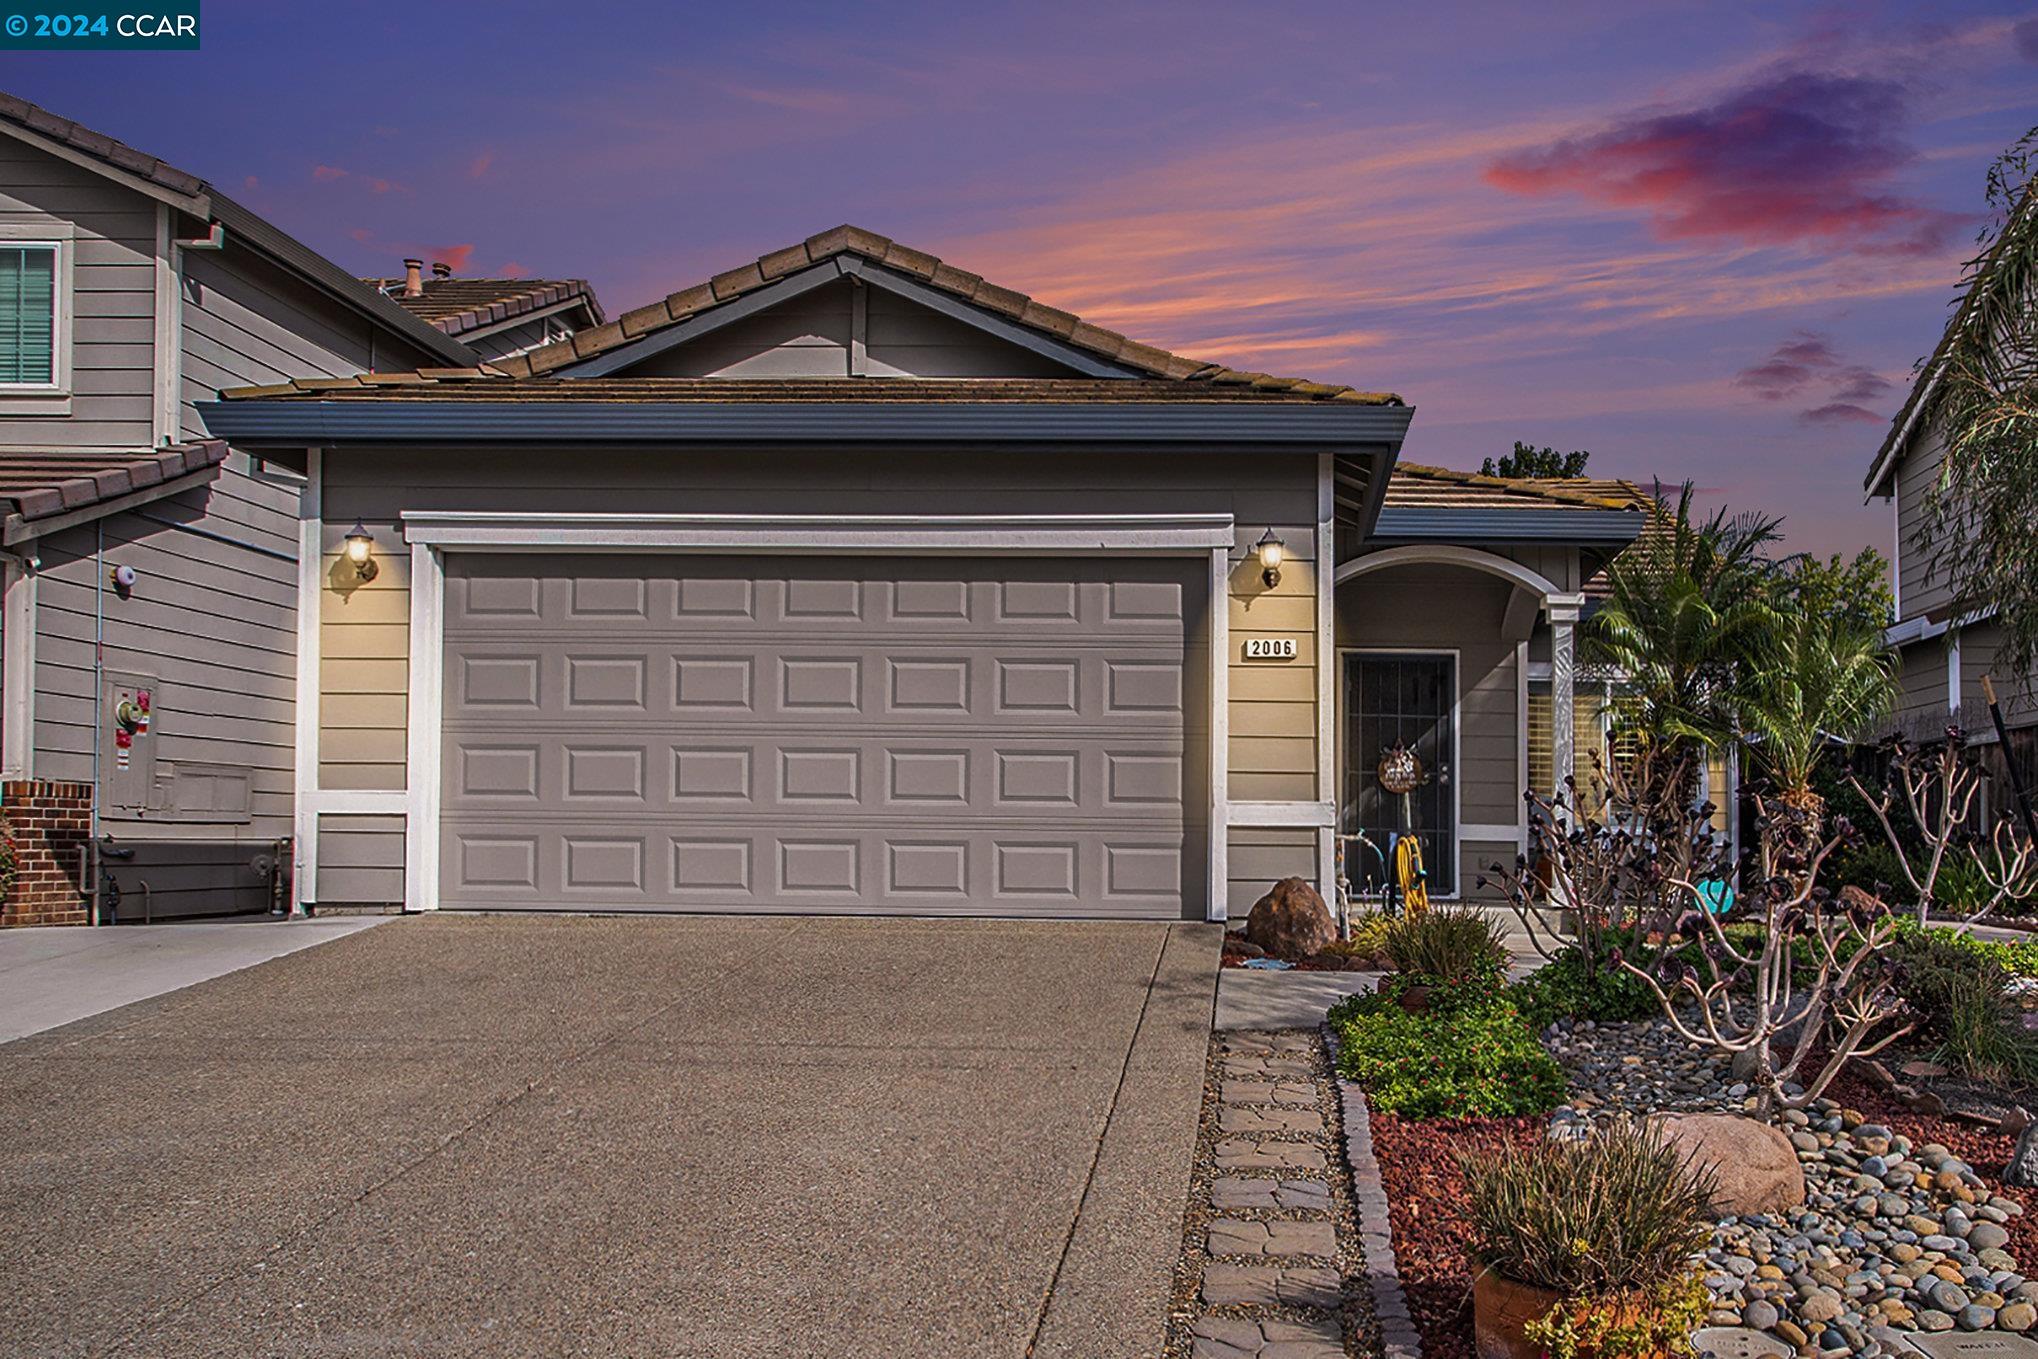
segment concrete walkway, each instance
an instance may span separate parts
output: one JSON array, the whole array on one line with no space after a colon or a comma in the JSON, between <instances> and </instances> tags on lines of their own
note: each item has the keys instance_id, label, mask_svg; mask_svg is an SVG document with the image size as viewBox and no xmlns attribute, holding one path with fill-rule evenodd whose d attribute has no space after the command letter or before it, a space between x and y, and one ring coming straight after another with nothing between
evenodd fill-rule
<instances>
[{"instance_id":1,"label":"concrete walkway","mask_svg":"<svg viewBox=\"0 0 2038 1359\"><path fill-rule=\"evenodd\" d=\"M1328 1008L1347 995L1374 990L1381 974L1371 972L1267 971L1233 967L1220 970L1214 1026L1217 1031L1313 1029L1322 1024Z\"/></svg>"},{"instance_id":2,"label":"concrete walkway","mask_svg":"<svg viewBox=\"0 0 2038 1359\"><path fill-rule=\"evenodd\" d=\"M673 918L411 917L0 1048L0 1266L0 1354L55 1356L850 1356L1151 1359L1164 1333L1195 1149L1214 997L1218 931L1204 925Z\"/></svg>"},{"instance_id":3,"label":"concrete walkway","mask_svg":"<svg viewBox=\"0 0 2038 1359\"><path fill-rule=\"evenodd\" d=\"M217 921L196 921L98 928L34 928L0 931L0 1044L172 991L370 928L387 917L342 917L288 921L263 916Z\"/></svg>"}]
</instances>

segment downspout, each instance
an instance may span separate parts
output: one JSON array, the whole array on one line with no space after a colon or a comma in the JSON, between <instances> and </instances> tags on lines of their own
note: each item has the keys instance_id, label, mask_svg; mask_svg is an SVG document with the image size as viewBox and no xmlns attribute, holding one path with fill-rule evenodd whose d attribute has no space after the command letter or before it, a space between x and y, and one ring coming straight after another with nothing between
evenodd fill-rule
<instances>
[{"instance_id":1,"label":"downspout","mask_svg":"<svg viewBox=\"0 0 2038 1359\"><path fill-rule=\"evenodd\" d=\"M102 925L101 876L99 867L102 746L104 742L101 726L105 692L103 595L106 579L104 551L104 517L95 520L94 591L94 686L91 704L93 738L91 767L92 789L89 818L87 884L91 924Z\"/></svg>"}]
</instances>

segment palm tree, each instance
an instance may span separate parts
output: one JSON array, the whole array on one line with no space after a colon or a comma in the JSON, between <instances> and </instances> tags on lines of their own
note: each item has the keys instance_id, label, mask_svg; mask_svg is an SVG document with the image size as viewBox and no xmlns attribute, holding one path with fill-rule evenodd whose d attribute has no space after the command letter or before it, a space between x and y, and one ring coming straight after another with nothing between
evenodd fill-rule
<instances>
[{"instance_id":1,"label":"palm tree","mask_svg":"<svg viewBox=\"0 0 2038 1359\"><path fill-rule=\"evenodd\" d=\"M1774 568L1763 553L1778 537L1779 519L1755 515L1729 516L1724 508L1703 519L1693 518L1693 485L1685 483L1672 507L1658 486L1653 522L1608 568L1608 599L1584 631L1585 659L1612 667L1623 676L1624 711L1641 743L1672 755L1716 748L1735 738L1736 685L1763 630L1767 579ZM1660 762L1665 769L1679 764L1675 759Z\"/></svg>"},{"instance_id":2,"label":"palm tree","mask_svg":"<svg viewBox=\"0 0 2038 1359\"><path fill-rule=\"evenodd\" d=\"M1895 658L1881 636L1888 614L1885 562L1870 548L1849 562L1798 557L1772 578L1757 601L1758 634L1732 701L1750 754L1769 779L1780 801L1818 822L1824 801L1812 788L1812 776L1829 744L1858 738L1890 712L1896 699Z\"/></svg>"}]
</instances>

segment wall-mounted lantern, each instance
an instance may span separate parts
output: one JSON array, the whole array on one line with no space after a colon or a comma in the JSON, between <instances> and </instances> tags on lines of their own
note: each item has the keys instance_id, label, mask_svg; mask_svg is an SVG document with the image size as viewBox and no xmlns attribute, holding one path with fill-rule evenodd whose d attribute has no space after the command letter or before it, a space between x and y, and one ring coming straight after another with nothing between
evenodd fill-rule
<instances>
[{"instance_id":1,"label":"wall-mounted lantern","mask_svg":"<svg viewBox=\"0 0 2038 1359\"><path fill-rule=\"evenodd\" d=\"M1270 526L1256 545L1256 551L1262 570L1262 578L1268 588L1277 587L1281 577L1280 568L1284 560L1285 544Z\"/></svg>"},{"instance_id":2,"label":"wall-mounted lantern","mask_svg":"<svg viewBox=\"0 0 2038 1359\"><path fill-rule=\"evenodd\" d=\"M374 539L362 520L358 520L344 537L345 554L358 580L365 582L374 578L379 569L373 555Z\"/></svg>"}]
</instances>

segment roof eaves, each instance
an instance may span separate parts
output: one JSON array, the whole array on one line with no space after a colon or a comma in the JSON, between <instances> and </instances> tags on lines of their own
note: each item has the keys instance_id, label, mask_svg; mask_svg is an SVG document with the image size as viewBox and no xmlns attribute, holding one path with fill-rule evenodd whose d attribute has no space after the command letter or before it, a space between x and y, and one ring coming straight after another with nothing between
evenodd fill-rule
<instances>
[{"instance_id":1,"label":"roof eaves","mask_svg":"<svg viewBox=\"0 0 2038 1359\"><path fill-rule=\"evenodd\" d=\"M8 545L172 494L193 478L210 479L229 454L227 443L218 438L160 447L122 463L109 464L90 473L6 494L0 500L13 506L0 522L0 540Z\"/></svg>"}]
</instances>

